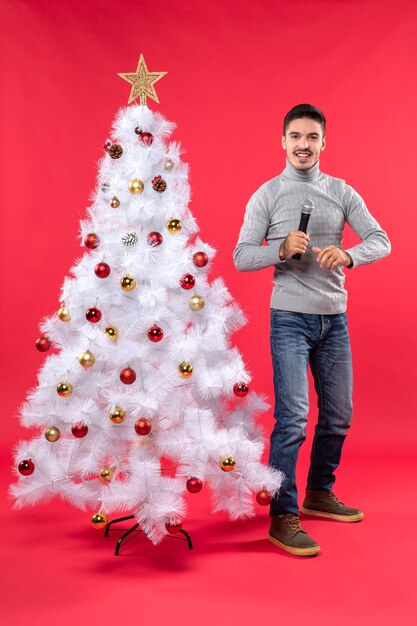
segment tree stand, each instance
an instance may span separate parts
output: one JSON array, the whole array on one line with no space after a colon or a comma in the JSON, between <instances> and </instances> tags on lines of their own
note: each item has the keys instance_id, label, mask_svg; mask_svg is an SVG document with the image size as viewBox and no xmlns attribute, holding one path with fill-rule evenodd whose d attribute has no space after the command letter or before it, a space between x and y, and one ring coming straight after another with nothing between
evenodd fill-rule
<instances>
[{"instance_id":1,"label":"tree stand","mask_svg":"<svg viewBox=\"0 0 417 626\"><path fill-rule=\"evenodd\" d=\"M118 556L122 545L125 540L131 533L135 531L139 532L143 532L141 529L137 530L140 525L136 523L119 537L117 541L115 551L115 555ZM185 537L178 537L173 534L167 536L174 539L178 539L182 541L186 541L189 549L192 549L193 547L190 535L186 531L182 529L178 532L180 533ZM110 526L117 523L132 519L136 516L130 515L124 517L118 518L107 523L105 530L104 536L108 538L109 534Z\"/></svg>"}]
</instances>

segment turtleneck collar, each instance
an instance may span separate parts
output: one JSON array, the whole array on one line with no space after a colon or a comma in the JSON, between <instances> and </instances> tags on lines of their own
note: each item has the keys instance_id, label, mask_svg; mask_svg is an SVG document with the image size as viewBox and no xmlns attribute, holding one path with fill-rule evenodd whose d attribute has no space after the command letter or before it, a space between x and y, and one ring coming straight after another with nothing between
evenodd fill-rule
<instances>
[{"instance_id":1,"label":"turtleneck collar","mask_svg":"<svg viewBox=\"0 0 417 626\"><path fill-rule=\"evenodd\" d=\"M307 170L300 170L296 168L287 160L286 163L286 167L282 173L285 177L295 181L306 182L311 182L316 180L320 177L321 173L319 169L319 161L312 167Z\"/></svg>"}]
</instances>

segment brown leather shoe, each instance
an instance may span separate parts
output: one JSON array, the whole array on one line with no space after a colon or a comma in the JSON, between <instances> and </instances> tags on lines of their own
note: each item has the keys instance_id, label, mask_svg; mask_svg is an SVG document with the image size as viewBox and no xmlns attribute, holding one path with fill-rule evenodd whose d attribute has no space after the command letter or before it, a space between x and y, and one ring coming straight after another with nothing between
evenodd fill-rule
<instances>
[{"instance_id":1,"label":"brown leather shoe","mask_svg":"<svg viewBox=\"0 0 417 626\"><path fill-rule=\"evenodd\" d=\"M314 491L306 490L306 496L301 510L304 514L313 516L329 518L339 521L346 522L358 522L364 518L364 513L358 509L345 506L336 496L333 492Z\"/></svg>"},{"instance_id":2,"label":"brown leather shoe","mask_svg":"<svg viewBox=\"0 0 417 626\"><path fill-rule=\"evenodd\" d=\"M300 524L298 516L290 513L271 517L271 524L269 532L269 541L285 550L291 554L299 556L314 556L320 553L320 547L303 529Z\"/></svg>"}]
</instances>

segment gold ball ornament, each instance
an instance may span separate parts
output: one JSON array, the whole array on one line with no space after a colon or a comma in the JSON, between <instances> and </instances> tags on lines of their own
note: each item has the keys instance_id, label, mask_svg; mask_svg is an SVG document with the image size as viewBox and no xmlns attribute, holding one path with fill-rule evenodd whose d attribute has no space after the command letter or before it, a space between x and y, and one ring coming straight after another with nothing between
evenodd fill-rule
<instances>
[{"instance_id":1,"label":"gold ball ornament","mask_svg":"<svg viewBox=\"0 0 417 626\"><path fill-rule=\"evenodd\" d=\"M113 410L109 412L109 418L113 423L118 424L124 421L126 414L124 410L120 407L116 406Z\"/></svg>"},{"instance_id":2,"label":"gold ball ornament","mask_svg":"<svg viewBox=\"0 0 417 626\"><path fill-rule=\"evenodd\" d=\"M125 275L125 276L121 278L120 283L122 289L129 292L134 290L136 288L137 284L137 283L136 279L129 275Z\"/></svg>"},{"instance_id":3,"label":"gold ball ornament","mask_svg":"<svg viewBox=\"0 0 417 626\"><path fill-rule=\"evenodd\" d=\"M181 221L176 218L172 218L167 222L166 226L169 232L173 234L175 234L181 231L182 227Z\"/></svg>"},{"instance_id":4,"label":"gold ball ornament","mask_svg":"<svg viewBox=\"0 0 417 626\"><path fill-rule=\"evenodd\" d=\"M108 466L105 466L101 469L99 477L102 483L109 483L111 480L114 474L114 469Z\"/></svg>"},{"instance_id":5,"label":"gold ball ornament","mask_svg":"<svg viewBox=\"0 0 417 626\"><path fill-rule=\"evenodd\" d=\"M190 363L183 361L185 362L181 362L178 368L179 375L183 378L186 379L191 377L193 372L193 367Z\"/></svg>"},{"instance_id":6,"label":"gold ball ornament","mask_svg":"<svg viewBox=\"0 0 417 626\"><path fill-rule=\"evenodd\" d=\"M129 183L128 187L130 192L133 194L139 194L143 192L144 190L144 184L141 180L137 179L132 179Z\"/></svg>"},{"instance_id":7,"label":"gold ball ornament","mask_svg":"<svg viewBox=\"0 0 417 626\"><path fill-rule=\"evenodd\" d=\"M89 368L93 366L95 362L95 356L88 350L87 350L78 357L78 360L81 366L85 368Z\"/></svg>"},{"instance_id":8,"label":"gold ball ornament","mask_svg":"<svg viewBox=\"0 0 417 626\"><path fill-rule=\"evenodd\" d=\"M220 462L220 466L223 471L225 472L229 472L234 470L235 468L236 462L234 458L230 456L226 456L228 457L223 457Z\"/></svg>"},{"instance_id":9,"label":"gold ball ornament","mask_svg":"<svg viewBox=\"0 0 417 626\"><path fill-rule=\"evenodd\" d=\"M117 341L119 334L118 328L111 326L105 328L104 332L109 340L115 342Z\"/></svg>"},{"instance_id":10,"label":"gold ball ornament","mask_svg":"<svg viewBox=\"0 0 417 626\"><path fill-rule=\"evenodd\" d=\"M57 315L60 320L64 322L68 322L71 318L68 308L66 307L64 303L63 303L58 310Z\"/></svg>"},{"instance_id":11,"label":"gold ball ornament","mask_svg":"<svg viewBox=\"0 0 417 626\"><path fill-rule=\"evenodd\" d=\"M107 525L107 516L103 513L99 512L94 514L91 518L91 523L93 527L97 529L101 529Z\"/></svg>"},{"instance_id":12,"label":"gold ball ornament","mask_svg":"<svg viewBox=\"0 0 417 626\"><path fill-rule=\"evenodd\" d=\"M73 390L73 387L71 383L67 382L60 382L57 386L57 392L59 396L64 397L68 397L72 394Z\"/></svg>"},{"instance_id":13,"label":"gold ball ornament","mask_svg":"<svg viewBox=\"0 0 417 626\"><path fill-rule=\"evenodd\" d=\"M113 208L118 208L120 206L120 202L118 198L115 196L111 199L110 204L110 206Z\"/></svg>"},{"instance_id":14,"label":"gold ball ornament","mask_svg":"<svg viewBox=\"0 0 417 626\"><path fill-rule=\"evenodd\" d=\"M196 294L189 298L189 307L194 311L199 311L203 309L205 305L205 301L204 298Z\"/></svg>"},{"instance_id":15,"label":"gold ball ornament","mask_svg":"<svg viewBox=\"0 0 417 626\"><path fill-rule=\"evenodd\" d=\"M165 170L170 171L173 169L174 165L174 161L169 157L167 157L165 161L165 165L164 166Z\"/></svg>"},{"instance_id":16,"label":"gold ball ornament","mask_svg":"<svg viewBox=\"0 0 417 626\"><path fill-rule=\"evenodd\" d=\"M60 431L57 427L53 426L51 426L46 429L44 433L46 440L50 442L54 442L58 441L61 435Z\"/></svg>"}]
</instances>

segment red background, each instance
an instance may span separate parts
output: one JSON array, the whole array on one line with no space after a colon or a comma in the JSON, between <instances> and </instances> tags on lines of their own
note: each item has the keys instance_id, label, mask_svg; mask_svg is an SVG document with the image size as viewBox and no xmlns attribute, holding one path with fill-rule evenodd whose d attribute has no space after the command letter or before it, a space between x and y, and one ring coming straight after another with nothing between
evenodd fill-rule
<instances>
[{"instance_id":1,"label":"red background","mask_svg":"<svg viewBox=\"0 0 417 626\"><path fill-rule=\"evenodd\" d=\"M348 272L349 312L355 371L355 414L338 477L336 493L366 512L366 521L356 526L305 520L304 527L323 545L320 558L305 561L285 555L266 543L267 513L263 508L255 520L233 524L220 515L211 516L207 491L191 499L187 523L197 546L192 554L169 540L155 550L138 540L117 560L110 545L89 527L87 516L60 502L12 513L5 497L2 521L10 562L2 570L6 623L49 624L53 615L62 625L137 618L143 623L206 624L226 620L249 625L254 619L290 619L293 624L369 624L416 623L412 581L417 545L410 539L417 516L415 500L416 370L415 192L416 130L414 118L417 8L414 2L312 0L195 2L175 0L133 1L1 0L1 130L2 414L1 474L3 494L10 480L11 448L18 439L28 437L15 417L44 357L33 348L40 319L56 309L62 279L81 252L76 235L95 181L97 163L117 108L127 103L130 88L116 73L134 71L141 51L151 71L169 71L156 86L161 105L149 104L178 125L174 138L181 141L191 167L192 209L201 229L200 237L218 249L213 276L222 275L251 322L234 337L253 375L253 388L272 397L268 323L271 270L239 275L233 267L232 255L249 195L263 182L279 173L285 164L280 142L282 118L295 103L310 102L320 107L328 118L327 147L320 164L324 172L343 178L359 191L392 240L392 255L380 263ZM305 481L315 408L313 395L309 438L299 457L300 492ZM263 421L268 432L272 422L271 411ZM347 232L348 244L356 239Z\"/></svg>"}]
</instances>

